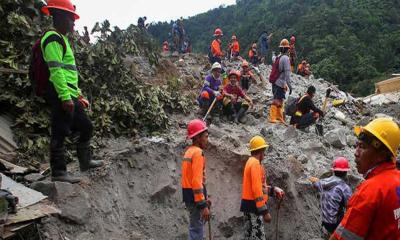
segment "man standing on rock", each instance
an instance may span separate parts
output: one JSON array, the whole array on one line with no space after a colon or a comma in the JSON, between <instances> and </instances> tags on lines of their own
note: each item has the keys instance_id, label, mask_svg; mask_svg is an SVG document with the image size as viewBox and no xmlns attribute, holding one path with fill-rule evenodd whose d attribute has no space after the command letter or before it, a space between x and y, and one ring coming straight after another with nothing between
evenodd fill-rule
<instances>
[{"instance_id":1,"label":"man standing on rock","mask_svg":"<svg viewBox=\"0 0 400 240\"><path fill-rule=\"evenodd\" d=\"M347 211L343 219L329 240L353 240L357 239L374 240L396 240L400 239L400 171L396 170L395 161L400 143L400 130L398 124L389 118L378 118L363 127L356 127L355 132L358 137L358 141L355 152L355 160L357 169L359 173L363 174L365 181L358 185L354 194L350 199L347 207Z\"/></svg>"},{"instance_id":2,"label":"man standing on rock","mask_svg":"<svg viewBox=\"0 0 400 240\"><path fill-rule=\"evenodd\" d=\"M284 191L277 187L267 186L266 179L265 170L261 162L264 159L266 150L269 146L261 136L255 136L250 141L250 147L251 157L247 160L243 174L242 197L240 211L244 213L245 228L244 237L245 240L265 240L266 238L264 228L264 222L269 223L271 220L271 216L267 207L268 196L274 196L281 202L284 196Z\"/></svg>"},{"instance_id":3,"label":"man standing on rock","mask_svg":"<svg viewBox=\"0 0 400 240\"><path fill-rule=\"evenodd\" d=\"M224 54L221 49L222 40L221 39L223 35L222 29L218 28L214 30L214 39L211 44L210 49L209 56L209 60L211 64L217 62L221 63L222 59L222 58L224 55Z\"/></svg>"},{"instance_id":4,"label":"man standing on rock","mask_svg":"<svg viewBox=\"0 0 400 240\"><path fill-rule=\"evenodd\" d=\"M81 91L78 86L78 74L73 53L66 35L74 31L74 21L80 17L75 12L75 6L68 0L49 0L47 5L42 8L43 13L52 16L54 29L45 33L41 40L41 47L44 59L49 69L50 76L45 95L46 102L49 104L51 111L51 130L50 153L50 164L52 176L52 181L61 181L73 183L79 182L80 178L74 177L68 174L66 164L64 157L64 138L74 132L79 132L79 139L77 143L77 153L81 171L86 171L90 168L98 167L103 165L103 161L91 161L90 142L93 127L84 110L89 106L89 102L83 97Z\"/></svg>"},{"instance_id":5,"label":"man standing on rock","mask_svg":"<svg viewBox=\"0 0 400 240\"><path fill-rule=\"evenodd\" d=\"M203 240L204 230L204 223L210 219L210 213L209 208L211 205L211 201L207 199L207 192L205 184L205 178L206 160L202 151L208 146L208 129L204 121L196 119L189 122L187 132L187 138L192 140L192 144L185 152L182 162L182 175L181 180L183 200L189 212L190 221L189 224L189 240Z\"/></svg>"}]
</instances>

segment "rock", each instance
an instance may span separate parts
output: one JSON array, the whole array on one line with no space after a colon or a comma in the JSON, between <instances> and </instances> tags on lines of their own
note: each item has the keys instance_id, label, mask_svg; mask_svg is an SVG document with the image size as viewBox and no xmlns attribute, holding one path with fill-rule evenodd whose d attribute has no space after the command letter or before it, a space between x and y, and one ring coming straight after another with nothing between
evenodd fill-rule
<instances>
[{"instance_id":1,"label":"rock","mask_svg":"<svg viewBox=\"0 0 400 240\"><path fill-rule=\"evenodd\" d=\"M301 148L306 152L313 152L311 153L320 152L324 152L325 150L323 144L320 142L311 142L304 144Z\"/></svg>"},{"instance_id":2,"label":"rock","mask_svg":"<svg viewBox=\"0 0 400 240\"><path fill-rule=\"evenodd\" d=\"M34 182L40 181L44 179L46 177L38 173L32 173L30 174L29 174L25 176L24 177L24 178L26 181L31 183Z\"/></svg>"},{"instance_id":3,"label":"rock","mask_svg":"<svg viewBox=\"0 0 400 240\"><path fill-rule=\"evenodd\" d=\"M289 126L285 131L283 134L284 138L287 139L292 139L297 137L298 136L298 132L296 130L293 126Z\"/></svg>"},{"instance_id":4,"label":"rock","mask_svg":"<svg viewBox=\"0 0 400 240\"><path fill-rule=\"evenodd\" d=\"M87 193L77 184L73 184L61 182L55 182L56 193L54 197L54 201L61 212L60 216L61 218L76 224L82 225L86 224L89 220L90 216L90 211L89 198Z\"/></svg>"},{"instance_id":5,"label":"rock","mask_svg":"<svg viewBox=\"0 0 400 240\"><path fill-rule=\"evenodd\" d=\"M325 141L331 145L336 148L342 148L346 146L347 144L346 133L343 128L338 128L328 132L324 135Z\"/></svg>"},{"instance_id":6,"label":"rock","mask_svg":"<svg viewBox=\"0 0 400 240\"><path fill-rule=\"evenodd\" d=\"M80 234L76 237L76 240L95 240L95 237L93 236L94 235L88 232L84 232Z\"/></svg>"},{"instance_id":7,"label":"rock","mask_svg":"<svg viewBox=\"0 0 400 240\"><path fill-rule=\"evenodd\" d=\"M383 113L378 113L374 115L374 118L388 118L392 119L394 118L390 116Z\"/></svg>"},{"instance_id":8,"label":"rock","mask_svg":"<svg viewBox=\"0 0 400 240\"><path fill-rule=\"evenodd\" d=\"M302 154L296 159L300 162L300 163L305 164L307 163L309 159L308 158L306 155Z\"/></svg>"},{"instance_id":9,"label":"rock","mask_svg":"<svg viewBox=\"0 0 400 240\"><path fill-rule=\"evenodd\" d=\"M255 117L252 115L248 114L241 119L240 120L241 123L252 126L255 125L256 121Z\"/></svg>"},{"instance_id":10,"label":"rock","mask_svg":"<svg viewBox=\"0 0 400 240\"><path fill-rule=\"evenodd\" d=\"M155 192L151 194L150 198L152 201L161 202L165 202L165 200L175 193L177 190L176 185L175 187L172 183L168 183L166 184L158 187L158 188Z\"/></svg>"},{"instance_id":11,"label":"rock","mask_svg":"<svg viewBox=\"0 0 400 240\"><path fill-rule=\"evenodd\" d=\"M353 135L348 135L346 138L347 144L348 146L355 147L357 143L357 138Z\"/></svg>"},{"instance_id":12,"label":"rock","mask_svg":"<svg viewBox=\"0 0 400 240\"><path fill-rule=\"evenodd\" d=\"M30 189L31 188L39 192L40 192L45 195L50 197L55 194L55 183L50 181L38 181L40 182L35 182L30 185Z\"/></svg>"}]
</instances>

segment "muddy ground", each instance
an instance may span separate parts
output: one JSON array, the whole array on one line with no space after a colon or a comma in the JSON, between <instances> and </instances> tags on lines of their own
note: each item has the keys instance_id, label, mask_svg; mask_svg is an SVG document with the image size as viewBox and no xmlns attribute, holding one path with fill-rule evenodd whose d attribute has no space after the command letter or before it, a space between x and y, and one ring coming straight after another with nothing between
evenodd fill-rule
<instances>
[{"instance_id":1,"label":"muddy ground","mask_svg":"<svg viewBox=\"0 0 400 240\"><path fill-rule=\"evenodd\" d=\"M352 166L348 183L354 188L361 178L356 172L353 153L356 140L352 133L353 125L370 121L376 113L383 113L397 117L399 113L384 111L376 108L372 111L366 105L362 109L351 101L345 106L338 108L329 107L328 113L323 122L325 135L317 136L313 126L306 131L301 131L279 124L271 124L267 122L268 105L272 97L270 84L254 84L249 92L256 105L249 113L243 124L236 124L220 120L214 117L210 125L210 146L205 152L207 160L207 185L213 204L212 232L214 239L241 239L243 224L242 214L239 212L243 166L249 155L247 144L251 137L257 134L262 134L271 145L271 149L263 163L266 167L268 183L285 189L286 198L280 211L278 229L276 229L277 213L276 204L272 198L268 204L273 218L271 223L266 225L267 239L274 239L277 230L280 239L321 239L322 235L318 196L306 179L310 176L324 177L329 175L331 161L338 156L348 157ZM103 147L95 152L96 157L106 160L106 166L85 174L85 182L79 185L73 185L65 183L38 182L32 187L48 194L50 198L63 212L60 216L46 219L41 226L43 239L171 239L187 239L188 215L182 202L180 186L180 167L182 155L189 142L185 140L185 128L188 121L198 116L196 111L187 115L177 114L171 115L172 125L168 132L152 138L128 139L121 138L104 140ZM176 58L166 58L177 66L177 70L182 78L190 78L192 88L198 91L196 86L200 85L205 74L204 58L186 56L183 64L179 65ZM293 74L295 88L293 95L303 94L309 84L314 84L318 92L315 102L321 106L325 91L329 84L321 79L305 79ZM271 67L260 66L261 72L266 80ZM347 118L337 118L337 111L341 111ZM72 163L69 168L76 172L76 163ZM236 67L241 63L234 63L227 67Z\"/></svg>"}]
</instances>

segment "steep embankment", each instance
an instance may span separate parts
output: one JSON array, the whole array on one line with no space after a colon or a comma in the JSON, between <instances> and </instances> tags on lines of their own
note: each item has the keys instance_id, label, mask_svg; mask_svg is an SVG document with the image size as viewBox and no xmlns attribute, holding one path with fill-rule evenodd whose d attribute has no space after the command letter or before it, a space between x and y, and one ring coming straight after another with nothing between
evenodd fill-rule
<instances>
[{"instance_id":1,"label":"steep embankment","mask_svg":"<svg viewBox=\"0 0 400 240\"><path fill-rule=\"evenodd\" d=\"M306 178L310 176L324 177L329 175L331 161L337 156L344 156L350 159L352 167L349 178L349 182L353 188L361 178L356 172L353 157L355 141L352 132L353 125L359 122L366 122L372 118L369 106L363 105L349 96L347 104L338 109L330 106L324 121L325 135L321 137L316 135L312 126L307 133L283 125L267 123L267 109L271 98L271 85L253 84L249 93L255 103L255 108L251 110L244 124L235 124L214 119L210 126L210 146L205 152L207 159L207 185L213 201L213 215L212 226L214 239L240 239L242 235L242 215L239 211L243 165L248 158L247 144L250 138L256 134L262 134L272 146L264 162L267 172L269 183L283 188L287 195L279 214L279 239L321 239L319 199ZM50 195L56 205L63 210L60 218L51 218L41 227L47 239L59 239L60 234L71 239L187 239L188 216L181 201L180 180L180 167L182 154L189 142L185 141L186 123L197 116L196 107L189 114L174 114L170 116L172 124L170 131L153 138L104 140L104 148L100 149L96 157L106 159L107 167L85 174L86 183L79 185L43 183L51 188ZM166 65L176 67L178 78L177 82L186 86L187 90L195 96L205 74L203 58L185 55L183 63L178 63L177 58L161 59ZM295 88L294 95L303 93L309 84L315 85L318 91L315 101L320 106L325 90L331 85L321 79L306 79L293 75ZM269 203L273 218L272 223L266 225L266 232L269 240L275 235L276 205L273 198ZM270 68L261 65L260 70L264 77L268 75ZM233 63L227 67L237 67L240 63ZM342 91L335 94L346 97ZM343 114L347 118L338 117ZM153 80L160 82L159 78Z\"/></svg>"},{"instance_id":2,"label":"steep embankment","mask_svg":"<svg viewBox=\"0 0 400 240\"><path fill-rule=\"evenodd\" d=\"M241 44L242 56L247 56L248 50L253 42L257 41L262 31L274 32L271 43L273 51L278 51L277 47L281 38L288 38L293 34L297 37L296 47L299 58L298 63L303 57L309 60L316 75L340 85L341 88L358 95L367 95L373 92L373 81L379 78L384 78L393 73L400 70L399 57L400 49L398 45L400 38L399 26L400 20L396 10L400 8L400 3L396 1L357 0L353 1L311 1L289 0L282 1L268 0L240 0L236 5L214 9L184 20L185 29L193 44L194 51L201 52L206 52L211 41L214 29L220 27L224 31L223 44L223 49L227 48L231 35L236 34ZM172 27L169 23L158 23L150 27L150 32L161 42L167 39Z\"/></svg>"}]
</instances>

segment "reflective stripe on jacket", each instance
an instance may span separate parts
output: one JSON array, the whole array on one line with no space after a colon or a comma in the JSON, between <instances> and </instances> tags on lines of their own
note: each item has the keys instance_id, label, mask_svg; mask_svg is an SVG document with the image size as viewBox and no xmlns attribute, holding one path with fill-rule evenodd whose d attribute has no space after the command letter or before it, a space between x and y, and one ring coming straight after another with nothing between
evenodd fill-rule
<instances>
[{"instance_id":1,"label":"reflective stripe on jacket","mask_svg":"<svg viewBox=\"0 0 400 240\"><path fill-rule=\"evenodd\" d=\"M197 207L202 208L206 207L206 202L207 192L205 186L205 158L202 151L199 147L194 146L190 146L186 151L183 158L182 165L182 176L181 180L183 199L184 203L196 203Z\"/></svg>"},{"instance_id":2,"label":"reflective stripe on jacket","mask_svg":"<svg viewBox=\"0 0 400 240\"><path fill-rule=\"evenodd\" d=\"M268 211L266 204L266 202L268 199L267 195L263 193L263 180L265 183L265 174L264 169L259 160L251 156L247 161L245 167L243 177L242 193L242 197L240 211L245 212L261 215Z\"/></svg>"},{"instance_id":3,"label":"reflective stripe on jacket","mask_svg":"<svg viewBox=\"0 0 400 240\"><path fill-rule=\"evenodd\" d=\"M222 57L221 45L220 40L216 39L212 41L211 48L212 55L215 57Z\"/></svg>"},{"instance_id":4,"label":"reflective stripe on jacket","mask_svg":"<svg viewBox=\"0 0 400 240\"><path fill-rule=\"evenodd\" d=\"M394 162L386 162L379 165L368 174L365 181L358 186L354 194L349 201L346 214L334 233L334 236L339 240L396 240L400 239L400 171L396 170Z\"/></svg>"},{"instance_id":5,"label":"reflective stripe on jacket","mask_svg":"<svg viewBox=\"0 0 400 240\"><path fill-rule=\"evenodd\" d=\"M78 87L78 73L75 62L75 59L67 37L54 31L49 31L41 38L41 45L43 57L49 68L50 77L49 78L50 82L52 82L59 97L62 101L69 100L73 97L76 98L81 95L81 91ZM43 50L43 44L48 37L53 36L51 35L56 35L60 37L64 40L66 47L65 56L63 50L63 46L59 42L55 41L49 42Z\"/></svg>"}]
</instances>

